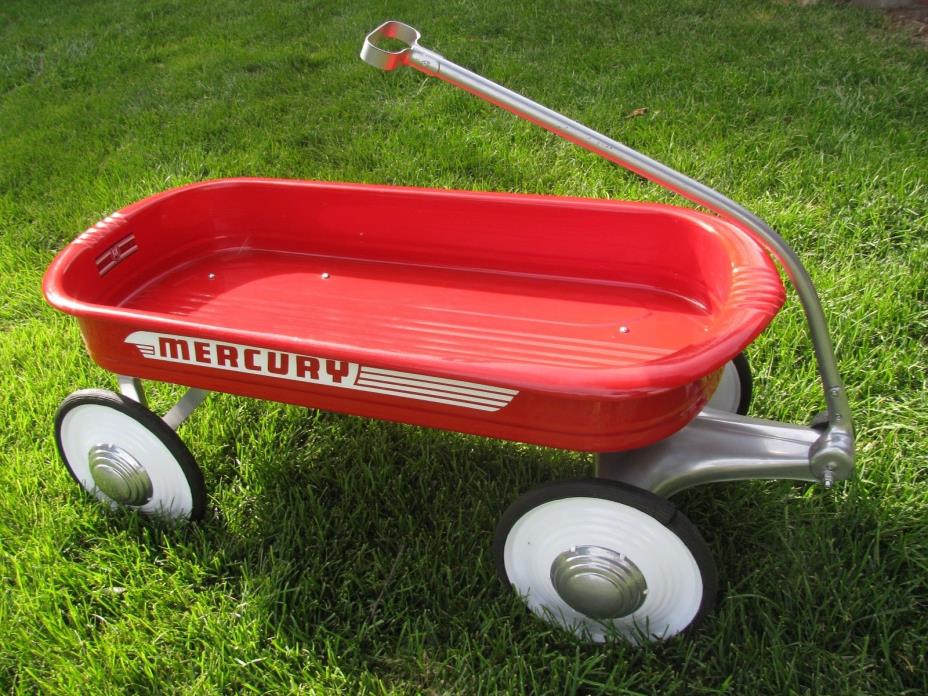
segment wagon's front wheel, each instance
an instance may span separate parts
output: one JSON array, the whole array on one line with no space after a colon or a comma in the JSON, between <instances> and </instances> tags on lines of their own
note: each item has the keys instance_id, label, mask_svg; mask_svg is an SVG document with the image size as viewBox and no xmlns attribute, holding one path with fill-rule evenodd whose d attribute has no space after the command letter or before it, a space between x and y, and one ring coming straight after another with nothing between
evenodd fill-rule
<instances>
[{"instance_id":1,"label":"wagon's front wheel","mask_svg":"<svg viewBox=\"0 0 928 696\"><path fill-rule=\"evenodd\" d=\"M140 404L124 396L104 390L82 390L71 394L60 404L55 421L55 436L59 454L75 480L86 490L105 503L171 519L199 519L205 511L206 495L202 474L190 452L175 432L159 417Z\"/></svg>"},{"instance_id":2,"label":"wagon's front wheel","mask_svg":"<svg viewBox=\"0 0 928 696\"><path fill-rule=\"evenodd\" d=\"M533 613L588 640L602 642L613 636L635 643L667 639L699 621L713 607L717 586L717 574L709 549L692 523L667 501L641 489L611 481L596 479L550 483L528 492L509 507L498 524L494 540L494 554L500 576L519 593Z\"/></svg>"}]
</instances>

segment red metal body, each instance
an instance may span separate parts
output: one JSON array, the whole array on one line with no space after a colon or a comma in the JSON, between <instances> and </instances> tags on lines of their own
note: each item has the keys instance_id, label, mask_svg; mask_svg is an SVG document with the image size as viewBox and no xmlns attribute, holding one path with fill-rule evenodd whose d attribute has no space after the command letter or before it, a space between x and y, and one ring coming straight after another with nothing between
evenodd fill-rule
<instances>
[{"instance_id":1,"label":"red metal body","mask_svg":"<svg viewBox=\"0 0 928 696\"><path fill-rule=\"evenodd\" d=\"M279 180L233 179L191 185L138 201L91 228L62 251L47 272L43 288L50 304L77 317L91 357L115 373L361 415L570 449L601 451L628 449L652 443L683 427L703 406L717 384L720 368L755 338L776 314L784 299L783 286L769 257L739 227L718 218L672 206L569 198Z\"/></svg>"}]
</instances>

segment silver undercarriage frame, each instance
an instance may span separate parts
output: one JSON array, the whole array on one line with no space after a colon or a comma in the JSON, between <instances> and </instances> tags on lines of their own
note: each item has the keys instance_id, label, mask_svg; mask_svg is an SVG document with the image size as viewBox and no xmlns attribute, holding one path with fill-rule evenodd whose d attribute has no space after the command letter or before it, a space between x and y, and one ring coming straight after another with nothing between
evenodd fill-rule
<instances>
[{"instance_id":1,"label":"silver undercarriage frame","mask_svg":"<svg viewBox=\"0 0 928 696\"><path fill-rule=\"evenodd\" d=\"M821 303L810 276L796 253L777 232L754 214L717 191L633 149L456 64L437 53L419 45L420 33L412 27L397 21L387 21L365 37L360 57L379 70L390 71L406 66L442 80L532 122L695 203L742 227L781 264L793 285L803 307L827 406L827 421L820 429L757 419L706 409L687 426L667 439L635 451L597 454L597 473L600 477L623 481L666 497L697 484L750 479L792 479L818 481L829 487L835 482L854 476L854 443L852 419L846 392L838 372L836 358ZM400 50L387 50L378 45L388 38L406 45Z\"/></svg>"},{"instance_id":2,"label":"silver undercarriage frame","mask_svg":"<svg viewBox=\"0 0 928 696\"><path fill-rule=\"evenodd\" d=\"M176 431L179 427L209 395L209 391L196 388L188 388L179 401L161 418L171 429ZM148 409L147 400L142 382L139 378L117 375L119 390L122 395L135 401Z\"/></svg>"},{"instance_id":3,"label":"silver undercarriage frame","mask_svg":"<svg viewBox=\"0 0 928 696\"><path fill-rule=\"evenodd\" d=\"M829 489L834 482L850 478L853 474L853 460L849 458L836 460L830 455L822 457L818 448L822 433L817 429L738 415L707 408L685 427L670 437L644 448L623 452L600 453L596 457L596 477L625 482L666 498L695 485L728 481L759 479L788 479L823 482Z\"/></svg>"}]
</instances>

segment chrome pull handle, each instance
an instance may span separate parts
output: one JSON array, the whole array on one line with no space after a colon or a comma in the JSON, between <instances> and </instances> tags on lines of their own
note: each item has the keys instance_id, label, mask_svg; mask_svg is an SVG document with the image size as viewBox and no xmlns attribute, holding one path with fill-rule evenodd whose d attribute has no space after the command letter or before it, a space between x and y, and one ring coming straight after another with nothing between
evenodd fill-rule
<instances>
[{"instance_id":1,"label":"chrome pull handle","mask_svg":"<svg viewBox=\"0 0 928 696\"><path fill-rule=\"evenodd\" d=\"M804 310L828 409L829 424L814 451L820 467L827 471L833 459L841 459L841 469L853 458L853 428L849 402L837 368L837 363L820 300L809 275L798 256L781 236L757 216L717 191L631 148L523 96L453 63L442 56L419 45L420 33L411 26L395 21L387 21L366 37L361 56L365 61L383 70L392 70L405 65L450 83L559 135L737 224L748 232L781 263L796 290ZM374 44L386 38L398 39L407 45L396 51L383 50Z\"/></svg>"}]
</instances>

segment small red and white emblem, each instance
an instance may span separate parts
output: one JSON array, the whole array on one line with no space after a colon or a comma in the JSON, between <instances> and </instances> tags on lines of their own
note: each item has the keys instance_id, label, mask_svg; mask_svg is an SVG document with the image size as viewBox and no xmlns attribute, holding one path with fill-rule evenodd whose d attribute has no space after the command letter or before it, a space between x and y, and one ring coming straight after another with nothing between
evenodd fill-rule
<instances>
[{"instance_id":1,"label":"small red and white emblem","mask_svg":"<svg viewBox=\"0 0 928 696\"><path fill-rule=\"evenodd\" d=\"M134 235L130 234L109 248L96 258L96 264L100 275L103 276L114 268L126 258L139 250Z\"/></svg>"},{"instance_id":2,"label":"small red and white emblem","mask_svg":"<svg viewBox=\"0 0 928 696\"><path fill-rule=\"evenodd\" d=\"M127 336L125 342L136 346L141 356L147 359L186 364L301 382L308 382L327 386L491 412L497 411L508 405L517 394L517 390L466 381L371 367L347 361L309 356L264 348L154 332L138 331Z\"/></svg>"}]
</instances>

